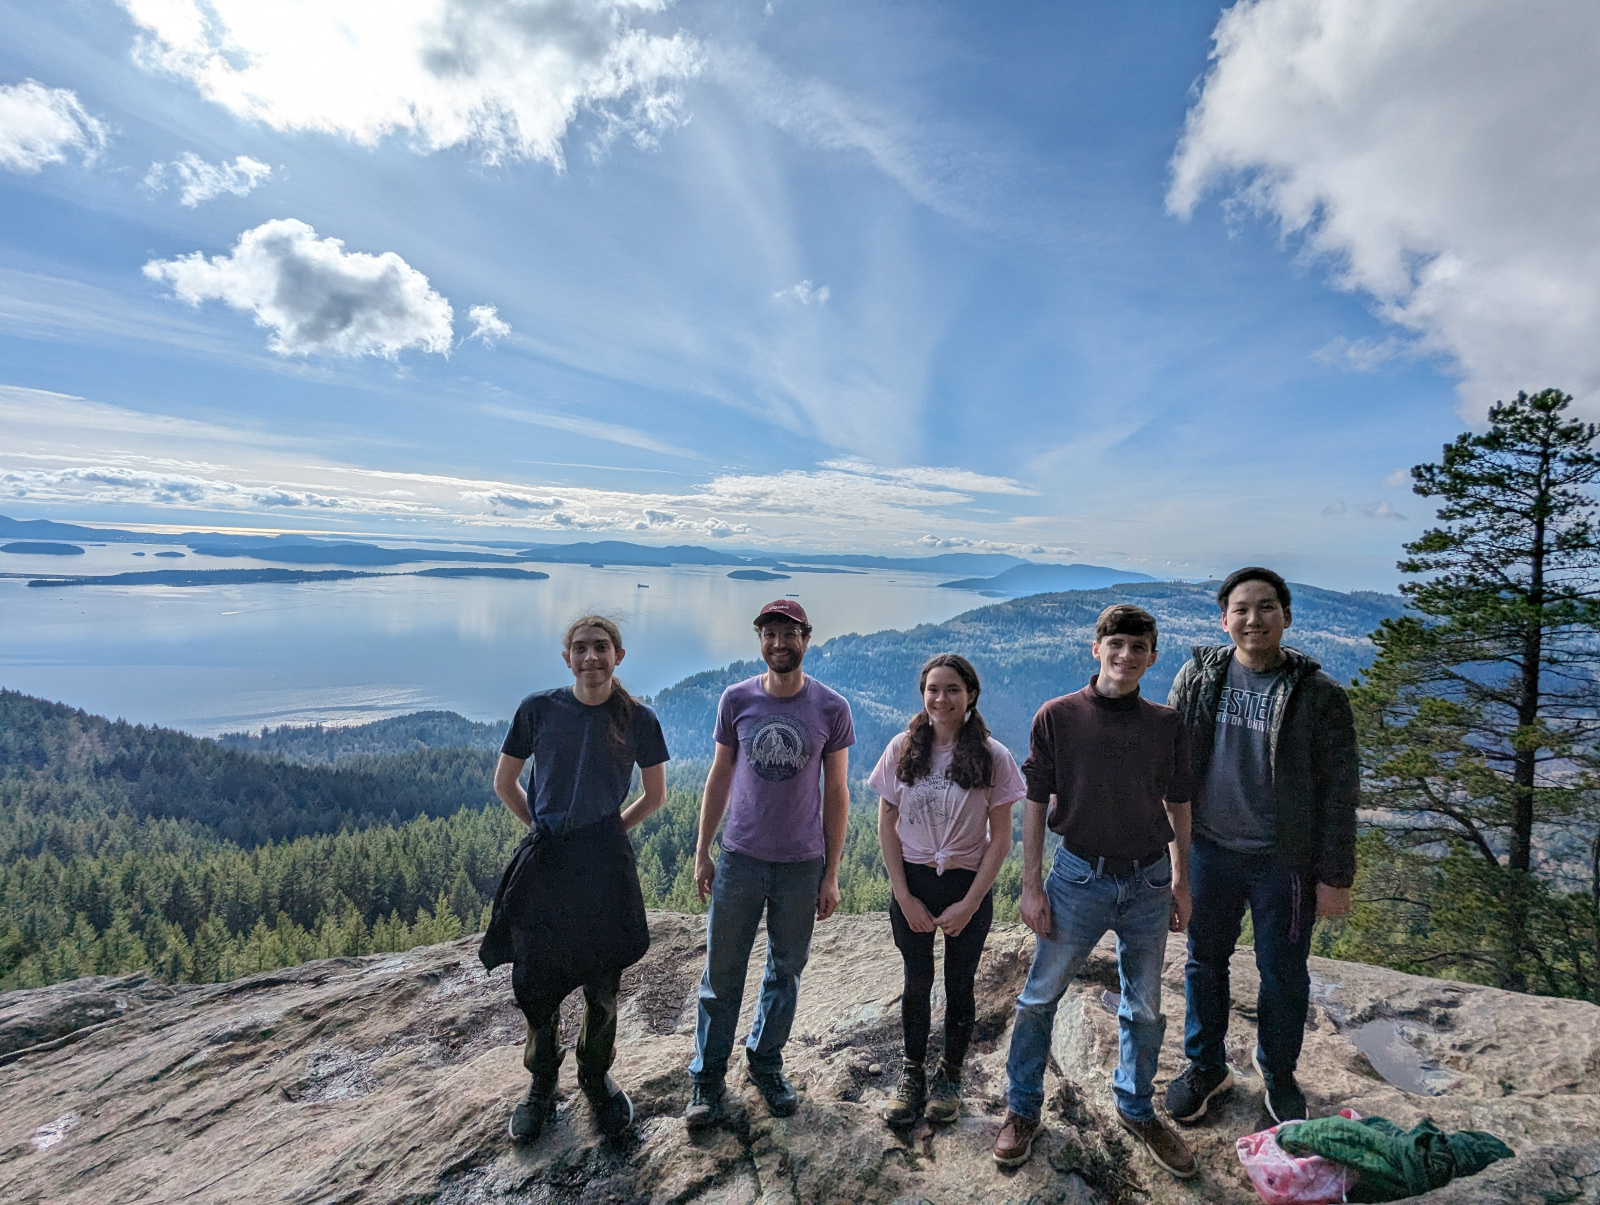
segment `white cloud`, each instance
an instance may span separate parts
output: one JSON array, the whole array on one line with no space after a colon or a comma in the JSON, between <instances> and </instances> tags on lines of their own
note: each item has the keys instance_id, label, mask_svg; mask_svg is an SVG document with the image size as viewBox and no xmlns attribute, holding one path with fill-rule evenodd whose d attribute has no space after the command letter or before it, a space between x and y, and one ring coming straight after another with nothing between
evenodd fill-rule
<instances>
[{"instance_id":1,"label":"white cloud","mask_svg":"<svg viewBox=\"0 0 1600 1205\"><path fill-rule=\"evenodd\" d=\"M137 24L148 32L139 52L142 63L192 82L204 96L237 114L280 130L330 132L370 145L391 134L407 134L420 151L472 145L489 164L524 157L564 166L563 137L581 111L599 115L601 143L625 134L643 146L684 119L680 84L700 70L700 47L683 32L661 37L634 26L633 18L662 12L667 0L325 0L273 5L254 0L120 0Z\"/></svg>"},{"instance_id":2,"label":"white cloud","mask_svg":"<svg viewBox=\"0 0 1600 1205\"><path fill-rule=\"evenodd\" d=\"M1415 356L1418 352L1414 341L1391 336L1382 340L1368 339L1351 340L1343 336L1338 336L1311 352L1313 360L1330 366L1343 367L1359 372L1371 372L1386 363Z\"/></svg>"},{"instance_id":3,"label":"white cloud","mask_svg":"<svg viewBox=\"0 0 1600 1205\"><path fill-rule=\"evenodd\" d=\"M860 475L971 493L1035 496L1038 492L1010 478L996 477L954 467L917 466L896 468L884 468L854 457L846 457L823 462L822 467Z\"/></svg>"},{"instance_id":4,"label":"white cloud","mask_svg":"<svg viewBox=\"0 0 1600 1205\"><path fill-rule=\"evenodd\" d=\"M1417 336L1422 350L1452 356L1462 373L1463 413L1479 419L1484 401L1554 384L1593 399L1600 387L1600 128L1591 116L1600 108L1600 28L1589 0L1516 5L1497 0L1242 0L1224 13L1216 28L1213 61L1174 158L1168 208L1186 217L1209 190L1230 186L1234 204L1263 215L1337 265L1337 283L1372 297L1380 315Z\"/></svg>"},{"instance_id":5,"label":"white cloud","mask_svg":"<svg viewBox=\"0 0 1600 1205\"><path fill-rule=\"evenodd\" d=\"M245 155L237 156L233 162L209 163L193 152L185 152L169 163L153 162L144 180L145 186L155 191L163 191L171 180L180 189L179 200L182 205L193 208L224 193L243 197L272 177L272 167Z\"/></svg>"},{"instance_id":6,"label":"white cloud","mask_svg":"<svg viewBox=\"0 0 1600 1205\"><path fill-rule=\"evenodd\" d=\"M1393 488L1408 486L1412 483L1411 469L1407 468L1397 468L1383 478L1383 484Z\"/></svg>"},{"instance_id":7,"label":"white cloud","mask_svg":"<svg viewBox=\"0 0 1600 1205\"><path fill-rule=\"evenodd\" d=\"M16 85L0 85L0 168L32 175L48 164L65 162L70 152L78 154L86 164L92 162L108 142L107 126L86 111L72 90L48 88L30 78Z\"/></svg>"},{"instance_id":8,"label":"white cloud","mask_svg":"<svg viewBox=\"0 0 1600 1205\"><path fill-rule=\"evenodd\" d=\"M819 308L825 305L831 295L831 289L826 285L814 287L810 279L804 279L793 286L773 293L773 299L781 301L791 300L805 306L816 304Z\"/></svg>"},{"instance_id":9,"label":"white cloud","mask_svg":"<svg viewBox=\"0 0 1600 1205\"><path fill-rule=\"evenodd\" d=\"M511 326L498 316L497 308L489 305L476 305L469 308L468 317L474 324L474 328L467 337L479 339L486 347L493 347L498 341L511 333Z\"/></svg>"},{"instance_id":10,"label":"white cloud","mask_svg":"<svg viewBox=\"0 0 1600 1205\"><path fill-rule=\"evenodd\" d=\"M206 259L201 252L144 265L145 276L171 286L178 298L193 305L212 299L253 314L257 325L273 330L268 347L283 355L331 354L349 356L376 354L392 358L407 347L447 355L452 341L452 307L430 285L428 279L392 251L377 255L344 251L341 239L318 238L313 228L298 220L278 219L243 233L230 254Z\"/></svg>"},{"instance_id":11,"label":"white cloud","mask_svg":"<svg viewBox=\"0 0 1600 1205\"><path fill-rule=\"evenodd\" d=\"M1362 513L1371 518L1404 521L1407 516L1395 510L1387 501L1374 501L1363 505Z\"/></svg>"},{"instance_id":12,"label":"white cloud","mask_svg":"<svg viewBox=\"0 0 1600 1205\"><path fill-rule=\"evenodd\" d=\"M1326 517L1333 517L1342 516L1347 513L1348 508L1344 500L1341 498L1335 500L1323 508L1322 515Z\"/></svg>"}]
</instances>

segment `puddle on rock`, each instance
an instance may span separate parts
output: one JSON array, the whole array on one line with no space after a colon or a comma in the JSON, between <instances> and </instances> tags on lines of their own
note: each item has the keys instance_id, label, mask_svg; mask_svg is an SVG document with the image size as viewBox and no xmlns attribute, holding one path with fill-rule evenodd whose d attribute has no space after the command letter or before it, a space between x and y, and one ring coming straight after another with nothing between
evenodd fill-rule
<instances>
[{"instance_id":1,"label":"puddle on rock","mask_svg":"<svg viewBox=\"0 0 1600 1205\"><path fill-rule=\"evenodd\" d=\"M1102 989L1098 1001L1103 1008L1115 1016L1120 1008L1122 998L1119 992L1109 989Z\"/></svg>"},{"instance_id":2,"label":"puddle on rock","mask_svg":"<svg viewBox=\"0 0 1600 1205\"><path fill-rule=\"evenodd\" d=\"M1403 1091L1420 1096L1439 1096L1456 1081L1453 1075L1429 1063L1409 1038L1409 1034L1423 1032L1422 1027L1410 1022L1389 1018L1377 1018L1346 1032L1346 1036L1360 1050L1383 1079Z\"/></svg>"},{"instance_id":3,"label":"puddle on rock","mask_svg":"<svg viewBox=\"0 0 1600 1205\"><path fill-rule=\"evenodd\" d=\"M49 1149L57 1144L76 1127L80 1119L76 1112L67 1112L52 1122L39 1126L31 1140L35 1150L42 1152Z\"/></svg>"}]
</instances>

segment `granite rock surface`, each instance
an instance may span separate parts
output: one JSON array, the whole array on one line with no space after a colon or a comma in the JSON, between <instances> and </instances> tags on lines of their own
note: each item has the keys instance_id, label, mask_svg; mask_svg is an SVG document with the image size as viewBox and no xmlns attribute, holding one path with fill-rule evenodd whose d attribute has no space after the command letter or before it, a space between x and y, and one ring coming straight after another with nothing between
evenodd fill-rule
<instances>
[{"instance_id":1,"label":"granite rock surface","mask_svg":"<svg viewBox=\"0 0 1600 1205\"><path fill-rule=\"evenodd\" d=\"M619 1140L599 1139L567 1059L556 1122L537 1143L519 1148L507 1137L506 1118L528 1083L520 1061L524 1024L511 999L507 969L484 973L472 939L399 954L319 962L222 985L169 987L135 978L84 980L0 998L0 1201L18 1204L178 1203L665 1203L982 1202L1042 1205L1058 1202L1256 1202L1233 1151L1236 1137L1269 1124L1250 1062L1256 978L1248 949L1234 959L1231 1054L1240 1083L1201 1125L1184 1130L1203 1166L1198 1180L1175 1182L1115 1127L1108 1077L1116 1058L1116 969L1110 944L1102 945L1058 1012L1045 1127L1031 1161L1013 1173L998 1170L988 1154L1004 1113L1004 1064L1013 1001L1031 961L1032 936L1017 926L997 925L980 969L978 1032L957 1124L896 1135L880 1119L898 1065L900 962L883 915L839 917L819 925L786 1064L804 1097L794 1118L772 1119L736 1062L725 1123L695 1138L682 1125L704 939L703 917L652 914L652 950L624 979L616 1078L634 1097L637 1124ZM1444 1127L1488 1129L1510 1143L1519 1157L1419 1199L1427 1204L1600 1202L1600 1007L1418 978L1363 965L1314 960L1314 999L1300 1076L1315 1115L1347 1105L1409 1126L1427 1115ZM1157 1092L1181 1069L1183 940L1169 945L1164 1005L1169 1021ZM748 1018L760 973L759 943L744 1001ZM570 1041L582 998L574 997L563 1018Z\"/></svg>"}]
</instances>

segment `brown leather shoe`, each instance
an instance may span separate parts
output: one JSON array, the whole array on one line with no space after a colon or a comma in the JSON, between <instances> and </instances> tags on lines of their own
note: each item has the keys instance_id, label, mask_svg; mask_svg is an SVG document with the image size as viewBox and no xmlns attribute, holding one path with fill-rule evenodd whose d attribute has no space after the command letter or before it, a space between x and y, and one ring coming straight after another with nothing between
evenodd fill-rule
<instances>
[{"instance_id":1,"label":"brown leather shoe","mask_svg":"<svg viewBox=\"0 0 1600 1205\"><path fill-rule=\"evenodd\" d=\"M1040 1125L1039 1120L1025 1118L1008 1110L996 1141L993 1154L996 1163L1003 1167L1016 1167L1026 1162L1030 1155L1032 1146Z\"/></svg>"},{"instance_id":2,"label":"brown leather shoe","mask_svg":"<svg viewBox=\"0 0 1600 1205\"><path fill-rule=\"evenodd\" d=\"M1140 1140L1155 1161L1174 1176L1184 1180L1198 1175L1198 1167L1193 1153L1181 1137L1158 1117L1153 1117L1147 1121L1134 1121L1117 1109L1118 1121L1123 1128Z\"/></svg>"}]
</instances>

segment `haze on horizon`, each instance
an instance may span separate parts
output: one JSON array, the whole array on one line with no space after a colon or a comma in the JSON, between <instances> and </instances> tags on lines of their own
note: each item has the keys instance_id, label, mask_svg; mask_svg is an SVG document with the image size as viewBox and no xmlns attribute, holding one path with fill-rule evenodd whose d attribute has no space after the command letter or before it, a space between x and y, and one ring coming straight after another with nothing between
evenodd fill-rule
<instances>
[{"instance_id":1,"label":"haze on horizon","mask_svg":"<svg viewBox=\"0 0 1600 1205\"><path fill-rule=\"evenodd\" d=\"M1433 518L1406 472L1517 389L1566 388L1594 415L1600 390L1599 20L1576 0L1520 8L1478 0L1291 0L1010 6L722 0L96 0L53 6L0 3L0 513L91 524L561 542L604 539L896 555L970 549L1200 578L1250 560L1325 587L1393 589L1398 547Z\"/></svg>"}]
</instances>

